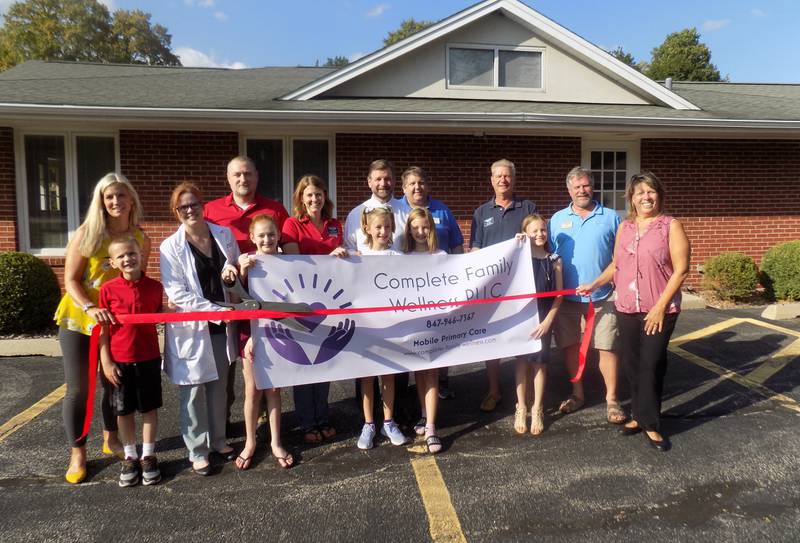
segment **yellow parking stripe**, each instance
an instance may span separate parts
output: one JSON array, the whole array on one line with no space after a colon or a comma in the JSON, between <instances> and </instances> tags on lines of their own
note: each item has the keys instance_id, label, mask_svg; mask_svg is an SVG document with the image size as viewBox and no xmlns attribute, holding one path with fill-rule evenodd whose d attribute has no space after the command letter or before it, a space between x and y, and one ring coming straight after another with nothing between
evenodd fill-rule
<instances>
[{"instance_id":1,"label":"yellow parking stripe","mask_svg":"<svg viewBox=\"0 0 800 543\"><path fill-rule=\"evenodd\" d=\"M727 320L717 323L673 339L670 341L670 345L678 346L691 341L704 338L741 323L745 319L737 318L732 318Z\"/></svg>"},{"instance_id":2,"label":"yellow parking stripe","mask_svg":"<svg viewBox=\"0 0 800 543\"><path fill-rule=\"evenodd\" d=\"M738 320L745 323L749 323L757 326L779 332L783 334L800 338L800 332L798 331L776 325L775 324L750 318L743 318Z\"/></svg>"},{"instance_id":3,"label":"yellow parking stripe","mask_svg":"<svg viewBox=\"0 0 800 543\"><path fill-rule=\"evenodd\" d=\"M747 378L752 381L762 384L768 379L777 373L797 357L800 356L800 338L773 355L768 361L764 363L754 370L747 374Z\"/></svg>"},{"instance_id":4,"label":"yellow parking stripe","mask_svg":"<svg viewBox=\"0 0 800 543\"><path fill-rule=\"evenodd\" d=\"M729 370L710 361L674 345L670 345L669 350L684 359L745 387L755 391L767 398L790 410L800 413L800 404L790 397L775 392L765 387L760 383L752 380L731 370Z\"/></svg>"},{"instance_id":5,"label":"yellow parking stripe","mask_svg":"<svg viewBox=\"0 0 800 543\"><path fill-rule=\"evenodd\" d=\"M428 517L430 535L433 542L466 542L460 522L451 501L450 495L434 457L429 455L413 458L411 461L424 506Z\"/></svg>"},{"instance_id":6,"label":"yellow parking stripe","mask_svg":"<svg viewBox=\"0 0 800 543\"><path fill-rule=\"evenodd\" d=\"M15 416L9 420L0 427L0 443L9 436L63 398L66 391L66 384L59 387L24 411Z\"/></svg>"}]
</instances>

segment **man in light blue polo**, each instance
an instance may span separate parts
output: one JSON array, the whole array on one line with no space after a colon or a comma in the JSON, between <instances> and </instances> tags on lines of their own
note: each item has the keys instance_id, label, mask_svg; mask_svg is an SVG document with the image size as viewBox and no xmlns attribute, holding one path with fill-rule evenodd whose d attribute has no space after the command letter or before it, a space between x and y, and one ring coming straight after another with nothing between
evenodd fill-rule
<instances>
[{"instance_id":1,"label":"man in light blue polo","mask_svg":"<svg viewBox=\"0 0 800 543\"><path fill-rule=\"evenodd\" d=\"M615 237L621 221L616 211L602 206L593 199L593 177L591 171L576 166L567 174L566 185L572 201L570 205L554 214L550 220L549 234L552 250L561 256L563 264L563 289L573 289L582 284L587 284L600 275L611 262L613 257ZM616 424L625 423L626 416L617 399L618 361L615 351L617 328L613 302L609 300L614 288L611 284L592 292L591 298L595 306L595 325L591 346L599 352L599 368L606 385L607 421ZM581 320L586 318L589 298L572 295L565 297L555 323L556 345L563 350L566 367L570 375L576 375L581 337ZM581 408L585 401L583 382L574 382L572 395L560 404L559 410L564 413L571 413Z\"/></svg>"}]
</instances>

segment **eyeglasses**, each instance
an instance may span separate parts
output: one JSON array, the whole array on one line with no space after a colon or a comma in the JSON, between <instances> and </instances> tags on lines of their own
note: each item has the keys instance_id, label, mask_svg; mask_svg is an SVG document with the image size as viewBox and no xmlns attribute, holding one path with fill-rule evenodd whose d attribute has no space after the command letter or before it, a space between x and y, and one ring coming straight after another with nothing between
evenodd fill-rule
<instances>
[{"instance_id":1,"label":"eyeglasses","mask_svg":"<svg viewBox=\"0 0 800 543\"><path fill-rule=\"evenodd\" d=\"M177 206L176 208L181 214L186 214L190 211L195 211L199 210L202 206L200 202L193 202L185 205Z\"/></svg>"}]
</instances>

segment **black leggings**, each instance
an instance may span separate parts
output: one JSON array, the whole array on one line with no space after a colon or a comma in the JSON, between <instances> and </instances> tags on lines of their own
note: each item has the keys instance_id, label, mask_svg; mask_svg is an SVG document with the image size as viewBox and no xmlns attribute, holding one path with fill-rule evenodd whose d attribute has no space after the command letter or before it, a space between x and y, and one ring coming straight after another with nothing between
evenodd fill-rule
<instances>
[{"instance_id":1,"label":"black leggings","mask_svg":"<svg viewBox=\"0 0 800 543\"><path fill-rule=\"evenodd\" d=\"M89 387L88 369L90 336L60 327L58 336L63 358L65 381L67 387L65 396L62 403L62 417L69 447L77 447L85 445L86 438L78 439L82 432L86 409L86 405ZM110 392L111 386L100 371L100 376L104 391L103 398L101 404L104 429L108 431L117 431L117 419L113 411L110 398Z\"/></svg>"},{"instance_id":2,"label":"black leggings","mask_svg":"<svg viewBox=\"0 0 800 543\"><path fill-rule=\"evenodd\" d=\"M664 376L667 368L667 349L678 315L677 313L665 315L661 332L648 336L644 330L645 313L632 314L617 312L620 347L619 351L621 363L629 382L632 407L632 417L644 430L657 431L659 427Z\"/></svg>"}]
</instances>

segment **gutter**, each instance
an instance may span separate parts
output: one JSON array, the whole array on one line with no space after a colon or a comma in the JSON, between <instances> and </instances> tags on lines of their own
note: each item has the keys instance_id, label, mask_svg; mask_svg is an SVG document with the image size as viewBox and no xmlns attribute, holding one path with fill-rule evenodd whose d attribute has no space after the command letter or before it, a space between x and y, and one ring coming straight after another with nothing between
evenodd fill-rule
<instances>
[{"instance_id":1,"label":"gutter","mask_svg":"<svg viewBox=\"0 0 800 543\"><path fill-rule=\"evenodd\" d=\"M0 116L29 121L33 117L80 117L101 118L105 120L177 120L214 121L237 124L262 121L303 123L310 124L419 124L423 123L480 124L494 123L503 126L533 126L542 125L572 127L601 126L610 127L744 129L781 130L800 130L800 120L673 118L638 116L607 116L591 115L475 112L464 113L454 112L413 112L302 110L237 110L206 108L161 108L0 103Z\"/></svg>"}]
</instances>

